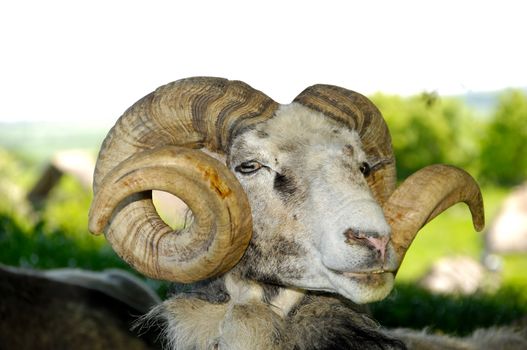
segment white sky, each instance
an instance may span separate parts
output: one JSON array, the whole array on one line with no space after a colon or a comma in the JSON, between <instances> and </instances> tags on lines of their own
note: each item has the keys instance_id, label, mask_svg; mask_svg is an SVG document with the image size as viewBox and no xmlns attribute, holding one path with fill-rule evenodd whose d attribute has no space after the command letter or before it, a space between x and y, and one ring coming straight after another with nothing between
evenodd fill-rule
<instances>
[{"instance_id":1,"label":"white sky","mask_svg":"<svg viewBox=\"0 0 527 350\"><path fill-rule=\"evenodd\" d=\"M46 0L36 1L13 0L0 2L0 121L45 120L113 121L133 102L162 84L188 76L209 75L242 80L282 103L287 103L306 87L317 82L338 85L368 94L376 91L409 94L424 90L452 94L527 85L527 3L523 1L336 1L330 0L308 1L229 1L225 0L207 1L119 1L115 0L65 1Z\"/></svg>"}]
</instances>

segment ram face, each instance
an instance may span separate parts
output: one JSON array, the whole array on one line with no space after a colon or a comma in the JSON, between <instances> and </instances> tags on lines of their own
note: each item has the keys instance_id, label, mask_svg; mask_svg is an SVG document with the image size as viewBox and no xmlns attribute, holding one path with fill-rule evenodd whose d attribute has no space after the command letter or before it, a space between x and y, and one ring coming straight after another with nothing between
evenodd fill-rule
<instances>
[{"instance_id":1,"label":"ram face","mask_svg":"<svg viewBox=\"0 0 527 350\"><path fill-rule=\"evenodd\" d=\"M258 282L302 289L335 292L357 303L363 303L383 299L391 290L396 272L417 231L427 222L453 204L463 200L470 205L476 227L483 226L482 201L478 186L468 174L459 169L446 166L434 166L421 170L395 189L395 163L388 129L379 111L366 97L348 90L328 85L315 85L305 90L290 105L279 105L264 94L243 83L215 78L189 78L161 87L135 104L120 118L103 143L94 177L94 199L90 214L90 230L96 233L103 232L119 255L145 275L155 278L186 283L193 282L234 271L239 277ZM175 232L160 219L151 201L151 190L167 191L183 199L195 215L192 225Z\"/></svg>"},{"instance_id":2,"label":"ram face","mask_svg":"<svg viewBox=\"0 0 527 350\"><path fill-rule=\"evenodd\" d=\"M239 268L244 278L305 289L336 292L357 302L384 297L391 288L394 274L382 272L394 272L397 266L393 247L389 242L391 230L384 217L382 209L375 199L367 183L367 178L374 175L380 164L384 165L384 159L374 159L365 153L358 133L323 115L299 104L295 103L278 109L274 117L235 139L229 153L229 165L246 191L253 213L253 237Z\"/></svg>"}]
</instances>

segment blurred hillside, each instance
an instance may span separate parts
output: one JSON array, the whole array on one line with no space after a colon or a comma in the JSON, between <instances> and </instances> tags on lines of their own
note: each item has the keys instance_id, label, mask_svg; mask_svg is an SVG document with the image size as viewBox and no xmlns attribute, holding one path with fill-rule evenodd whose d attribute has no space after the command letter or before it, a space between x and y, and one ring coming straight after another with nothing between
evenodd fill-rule
<instances>
[{"instance_id":1,"label":"blurred hillside","mask_svg":"<svg viewBox=\"0 0 527 350\"><path fill-rule=\"evenodd\" d=\"M479 116L484 117L489 117L495 109L499 102L499 97L506 91L500 90L495 91L471 92L461 95L455 95L450 97L459 99L466 105L470 108L474 110ZM527 94L527 87L522 88L518 88L517 90L521 91L525 94Z\"/></svg>"},{"instance_id":2,"label":"blurred hillside","mask_svg":"<svg viewBox=\"0 0 527 350\"><path fill-rule=\"evenodd\" d=\"M95 154L101 143L105 135L112 125L108 123L103 123L93 124L85 122L76 122L72 120L64 122L24 122L0 123L0 147L13 153L36 162L40 162L50 158L55 153L60 150L69 149L78 149L90 151Z\"/></svg>"}]
</instances>

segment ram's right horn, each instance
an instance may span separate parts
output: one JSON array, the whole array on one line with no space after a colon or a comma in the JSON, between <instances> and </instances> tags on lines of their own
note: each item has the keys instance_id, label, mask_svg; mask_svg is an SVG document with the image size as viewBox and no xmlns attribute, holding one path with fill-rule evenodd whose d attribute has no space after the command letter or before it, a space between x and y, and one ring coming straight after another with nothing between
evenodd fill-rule
<instances>
[{"instance_id":1,"label":"ram's right horn","mask_svg":"<svg viewBox=\"0 0 527 350\"><path fill-rule=\"evenodd\" d=\"M406 179L393 193L383 207L386 218L392 229L392 242L400 265L406 253L417 233L423 226L445 210L457 203L464 202L468 205L471 212L474 226L477 231L481 231L484 226L484 213L482 196L478 185L472 177L462 169L446 165L431 165L418 171Z\"/></svg>"}]
</instances>

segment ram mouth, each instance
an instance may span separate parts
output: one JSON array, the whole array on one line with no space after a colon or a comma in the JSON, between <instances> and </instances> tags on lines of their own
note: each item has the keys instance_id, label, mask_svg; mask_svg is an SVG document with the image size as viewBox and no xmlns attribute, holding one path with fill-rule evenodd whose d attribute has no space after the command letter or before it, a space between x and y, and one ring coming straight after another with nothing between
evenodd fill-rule
<instances>
[{"instance_id":1,"label":"ram mouth","mask_svg":"<svg viewBox=\"0 0 527 350\"><path fill-rule=\"evenodd\" d=\"M365 271L345 272L337 272L347 277L354 277L359 278L369 276L381 275L389 273L394 273L394 271L382 270L375 270L371 271Z\"/></svg>"},{"instance_id":2,"label":"ram mouth","mask_svg":"<svg viewBox=\"0 0 527 350\"><path fill-rule=\"evenodd\" d=\"M382 285L386 282L386 278L390 275L394 276L395 272L391 270L387 270L379 269L380 270L364 271L332 271L337 274L347 279L353 280L362 284L373 285Z\"/></svg>"}]
</instances>

